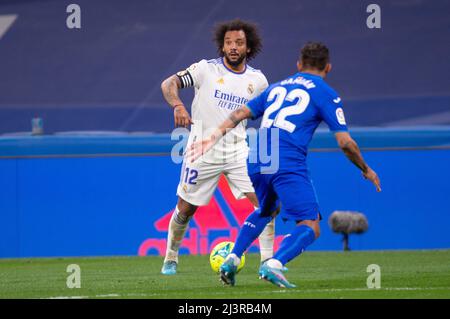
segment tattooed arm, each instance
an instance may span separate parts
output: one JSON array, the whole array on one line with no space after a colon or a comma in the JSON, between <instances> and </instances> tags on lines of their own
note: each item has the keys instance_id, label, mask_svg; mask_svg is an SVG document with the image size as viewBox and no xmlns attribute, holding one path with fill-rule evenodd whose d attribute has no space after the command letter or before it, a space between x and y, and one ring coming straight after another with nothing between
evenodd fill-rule
<instances>
[{"instance_id":1,"label":"tattooed arm","mask_svg":"<svg viewBox=\"0 0 450 319\"><path fill-rule=\"evenodd\" d=\"M188 127L192 122L191 118L179 96L178 92L182 87L180 79L176 75L172 75L172 76L163 81L161 85L161 89L164 97L167 102L174 110L174 118L175 126L179 126Z\"/></svg>"},{"instance_id":2,"label":"tattooed arm","mask_svg":"<svg viewBox=\"0 0 450 319\"><path fill-rule=\"evenodd\" d=\"M243 105L238 109L231 113L229 117L217 128L209 138L197 142L192 144L189 154L191 158L191 162L195 161L198 158L212 148L216 142L222 138L228 131L236 127L241 121L251 117L252 115L250 110L247 106Z\"/></svg>"},{"instance_id":3,"label":"tattooed arm","mask_svg":"<svg viewBox=\"0 0 450 319\"><path fill-rule=\"evenodd\" d=\"M362 156L359 148L356 142L353 140L348 132L336 132L335 135L339 146L350 161L356 165L362 172L364 178L368 179L375 185L378 192L381 191L380 181L375 171L374 171L367 165Z\"/></svg>"},{"instance_id":4,"label":"tattooed arm","mask_svg":"<svg viewBox=\"0 0 450 319\"><path fill-rule=\"evenodd\" d=\"M235 127L242 121L246 119L251 117L251 112L249 108L247 106L243 105L238 109L231 113L227 120L224 121L215 132L211 135L211 139L216 139L216 141L226 134L229 130Z\"/></svg>"}]
</instances>

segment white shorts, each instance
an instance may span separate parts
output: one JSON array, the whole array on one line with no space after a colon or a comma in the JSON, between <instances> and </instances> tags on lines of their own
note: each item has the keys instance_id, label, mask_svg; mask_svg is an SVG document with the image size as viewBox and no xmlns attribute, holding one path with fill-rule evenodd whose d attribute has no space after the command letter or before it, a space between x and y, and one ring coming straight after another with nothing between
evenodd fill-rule
<instances>
[{"instance_id":1,"label":"white shorts","mask_svg":"<svg viewBox=\"0 0 450 319\"><path fill-rule=\"evenodd\" d=\"M227 180L233 194L236 199L244 198L245 193L255 192L248 174L246 160L241 161L232 161L229 163L218 163L212 164L199 161L192 163L187 163L183 162L180 180L177 190L177 195L191 204L198 206L203 206L209 204L211 198L218 184L222 172Z\"/></svg>"}]
</instances>

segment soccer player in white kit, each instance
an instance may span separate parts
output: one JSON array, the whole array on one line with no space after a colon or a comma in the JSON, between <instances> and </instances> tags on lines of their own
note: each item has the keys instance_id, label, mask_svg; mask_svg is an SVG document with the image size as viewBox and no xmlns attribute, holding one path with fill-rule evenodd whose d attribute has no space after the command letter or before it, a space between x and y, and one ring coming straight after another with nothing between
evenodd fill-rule
<instances>
[{"instance_id":1,"label":"soccer player in white kit","mask_svg":"<svg viewBox=\"0 0 450 319\"><path fill-rule=\"evenodd\" d=\"M161 88L165 99L174 110L175 126L189 127L192 123L187 148L197 140L201 140L217 128L236 109L258 95L267 88L268 82L262 72L247 65L247 61L256 56L261 49L261 40L255 25L238 19L217 25L215 32L215 39L220 57L212 60L202 60L162 81ZM161 273L167 275L177 274L178 251L187 229L188 225L198 206L203 206L208 204L217 186L221 173L225 176L235 197L239 199L246 196L256 208L259 204L247 171L248 146L246 142L246 123L241 123L228 134L226 139L219 143L207 154L194 163L184 160L177 192L178 201L170 221L169 227L166 253ZM259 239L262 261L273 256L274 224L270 223L264 230ZM179 89L193 86L196 93L191 106L192 120L178 94Z\"/></svg>"}]
</instances>

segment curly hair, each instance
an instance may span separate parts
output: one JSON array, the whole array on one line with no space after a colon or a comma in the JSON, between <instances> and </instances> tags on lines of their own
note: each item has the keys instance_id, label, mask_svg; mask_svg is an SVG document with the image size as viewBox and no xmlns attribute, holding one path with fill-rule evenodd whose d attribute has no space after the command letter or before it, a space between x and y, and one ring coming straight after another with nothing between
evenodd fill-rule
<instances>
[{"instance_id":1,"label":"curly hair","mask_svg":"<svg viewBox=\"0 0 450 319\"><path fill-rule=\"evenodd\" d=\"M247 48L251 49L247 56L247 60L251 60L261 51L262 45L262 41L256 24L250 22L246 22L239 19L235 19L233 20L217 24L214 31L214 41L216 42L219 55L223 58L224 54L222 50L224 46L224 39L226 32L231 31L238 31L242 30L245 34L247 43Z\"/></svg>"},{"instance_id":2,"label":"curly hair","mask_svg":"<svg viewBox=\"0 0 450 319\"><path fill-rule=\"evenodd\" d=\"M326 66L330 60L329 50L323 43L319 42L313 42L309 41L311 42L306 43L302 49L301 48L301 53L300 60L304 67L317 69L320 71L324 70Z\"/></svg>"}]
</instances>

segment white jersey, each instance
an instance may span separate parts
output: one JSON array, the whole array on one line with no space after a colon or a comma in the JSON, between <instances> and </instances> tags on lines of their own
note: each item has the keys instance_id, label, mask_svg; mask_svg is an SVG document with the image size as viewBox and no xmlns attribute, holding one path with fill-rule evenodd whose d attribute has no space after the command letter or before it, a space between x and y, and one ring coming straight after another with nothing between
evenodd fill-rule
<instances>
[{"instance_id":1,"label":"white jersey","mask_svg":"<svg viewBox=\"0 0 450 319\"><path fill-rule=\"evenodd\" d=\"M268 86L267 80L262 72L247 65L243 73L236 73L225 66L222 58L210 60L203 60L193 64L185 71L177 73L184 87L195 86L195 96L192 103L191 112L192 124L188 144L188 148L193 141L198 141L207 137L225 121L231 113L264 91ZM222 163L230 161L246 159L248 155L248 147L246 141L246 120L241 123L229 132L208 152L202 156L201 161L208 163Z\"/></svg>"}]
</instances>

